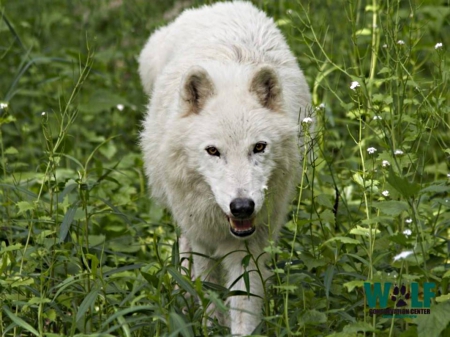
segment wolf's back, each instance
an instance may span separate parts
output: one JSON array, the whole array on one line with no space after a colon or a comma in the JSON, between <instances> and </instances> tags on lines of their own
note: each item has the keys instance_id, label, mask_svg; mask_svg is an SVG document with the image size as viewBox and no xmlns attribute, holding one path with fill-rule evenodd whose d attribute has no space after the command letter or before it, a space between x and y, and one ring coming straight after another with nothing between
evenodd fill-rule
<instances>
[{"instance_id":1,"label":"wolf's back","mask_svg":"<svg viewBox=\"0 0 450 337\"><path fill-rule=\"evenodd\" d=\"M189 58L231 60L241 63L268 63L277 64L296 61L282 35L276 27L272 19L249 3L245 2L226 2L184 11L174 22L155 31L151 36L139 57L139 71L145 92L150 95L157 77L172 60L179 59L183 61Z\"/></svg>"}]
</instances>

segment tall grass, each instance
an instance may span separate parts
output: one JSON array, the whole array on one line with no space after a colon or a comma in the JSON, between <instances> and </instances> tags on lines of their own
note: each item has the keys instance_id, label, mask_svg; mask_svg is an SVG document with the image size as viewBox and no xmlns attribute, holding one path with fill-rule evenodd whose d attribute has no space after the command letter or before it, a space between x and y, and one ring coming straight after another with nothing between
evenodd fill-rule
<instances>
[{"instance_id":1,"label":"tall grass","mask_svg":"<svg viewBox=\"0 0 450 337\"><path fill-rule=\"evenodd\" d=\"M140 153L135 143L146 101L137 78L136 56L151 31L175 15L183 2L134 0L125 2L0 2L0 91L1 211L0 284L0 331L2 336L193 336L230 334L211 314L212 305L225 313L227 297L238 295L219 285L190 279L180 261L176 227L169 214L148 200ZM274 275L267 284L263 321L254 334L273 336L445 336L449 334L450 138L449 71L447 49L450 44L450 9L448 1L320 1L254 1L276 20L298 58L312 91L315 129L300 121L300 129L307 142L302 151L303 176L287 222L278 241L266 248ZM370 315L363 287L364 282L403 284L434 282L436 287L430 315L408 318ZM257 257L246 256L244 264Z\"/></svg>"}]
</instances>

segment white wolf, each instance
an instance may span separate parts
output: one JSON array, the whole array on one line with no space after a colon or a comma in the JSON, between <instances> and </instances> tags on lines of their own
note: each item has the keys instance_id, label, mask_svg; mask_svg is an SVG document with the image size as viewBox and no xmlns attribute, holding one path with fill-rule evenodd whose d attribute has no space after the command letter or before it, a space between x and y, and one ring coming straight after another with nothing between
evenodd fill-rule
<instances>
[{"instance_id":1,"label":"white wolf","mask_svg":"<svg viewBox=\"0 0 450 337\"><path fill-rule=\"evenodd\" d=\"M239 277L244 273L243 259L250 252L253 256L247 269L250 281L250 293L258 296L234 296L229 299L231 334L241 335L250 334L260 321L264 281L269 275L265 266L266 258L263 251L269 240L275 240L285 217L299 173L298 120L304 117L310 102L309 89L295 58L272 19L247 2L227 2L185 11L172 23L153 33L139 57L139 71L145 91L151 98L143 126L140 143L143 151L145 168L153 196L170 209L192 251L203 255L194 255L194 276L213 282L219 281L218 273L213 270L217 262L204 256L221 259L222 278L230 289L246 291L244 279Z\"/></svg>"}]
</instances>

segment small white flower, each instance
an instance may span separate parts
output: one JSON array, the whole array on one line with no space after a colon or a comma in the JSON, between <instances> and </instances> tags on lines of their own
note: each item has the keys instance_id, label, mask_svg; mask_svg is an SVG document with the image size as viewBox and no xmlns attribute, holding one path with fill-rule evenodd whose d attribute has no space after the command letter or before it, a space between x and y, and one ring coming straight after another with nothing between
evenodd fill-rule
<instances>
[{"instance_id":1,"label":"small white flower","mask_svg":"<svg viewBox=\"0 0 450 337\"><path fill-rule=\"evenodd\" d=\"M441 49L443 46L444 45L440 42L435 45L435 49Z\"/></svg>"},{"instance_id":2,"label":"small white flower","mask_svg":"<svg viewBox=\"0 0 450 337\"><path fill-rule=\"evenodd\" d=\"M403 45L406 43L402 40L398 40L397 43L399 45Z\"/></svg>"},{"instance_id":3,"label":"small white flower","mask_svg":"<svg viewBox=\"0 0 450 337\"><path fill-rule=\"evenodd\" d=\"M395 150L394 154L398 156L400 156L404 154L405 153L401 150Z\"/></svg>"},{"instance_id":4,"label":"small white flower","mask_svg":"<svg viewBox=\"0 0 450 337\"><path fill-rule=\"evenodd\" d=\"M447 177L450 178L450 173L449 174L448 172Z\"/></svg>"},{"instance_id":5,"label":"small white flower","mask_svg":"<svg viewBox=\"0 0 450 337\"><path fill-rule=\"evenodd\" d=\"M290 9L289 9L285 12L289 15L290 15L294 12Z\"/></svg>"},{"instance_id":6,"label":"small white flower","mask_svg":"<svg viewBox=\"0 0 450 337\"><path fill-rule=\"evenodd\" d=\"M286 267L287 265L291 265L294 263L292 261L289 261L285 262Z\"/></svg>"},{"instance_id":7,"label":"small white flower","mask_svg":"<svg viewBox=\"0 0 450 337\"><path fill-rule=\"evenodd\" d=\"M44 116L46 115L46 112L42 112L41 115Z\"/></svg>"},{"instance_id":8,"label":"small white flower","mask_svg":"<svg viewBox=\"0 0 450 337\"><path fill-rule=\"evenodd\" d=\"M412 223L412 219L410 218L406 219L405 222L409 224Z\"/></svg>"},{"instance_id":9,"label":"small white flower","mask_svg":"<svg viewBox=\"0 0 450 337\"><path fill-rule=\"evenodd\" d=\"M409 256L413 254L413 251L404 251L394 257L393 260L396 261L407 258Z\"/></svg>"},{"instance_id":10,"label":"small white flower","mask_svg":"<svg viewBox=\"0 0 450 337\"><path fill-rule=\"evenodd\" d=\"M381 47L386 48L389 46L387 44L382 44L384 45Z\"/></svg>"},{"instance_id":11,"label":"small white flower","mask_svg":"<svg viewBox=\"0 0 450 337\"><path fill-rule=\"evenodd\" d=\"M377 150L376 148L372 147L371 147L367 149L368 153L371 154L375 153Z\"/></svg>"},{"instance_id":12,"label":"small white flower","mask_svg":"<svg viewBox=\"0 0 450 337\"><path fill-rule=\"evenodd\" d=\"M351 84L350 89L354 90L358 87L360 87L360 85L357 81L353 81Z\"/></svg>"},{"instance_id":13,"label":"small white flower","mask_svg":"<svg viewBox=\"0 0 450 337\"><path fill-rule=\"evenodd\" d=\"M319 104L316 108L316 110L324 109L325 108L325 104L323 103Z\"/></svg>"},{"instance_id":14,"label":"small white flower","mask_svg":"<svg viewBox=\"0 0 450 337\"><path fill-rule=\"evenodd\" d=\"M413 232L409 229L405 229L403 232L404 235L406 236L410 236L412 233Z\"/></svg>"},{"instance_id":15,"label":"small white flower","mask_svg":"<svg viewBox=\"0 0 450 337\"><path fill-rule=\"evenodd\" d=\"M116 106L119 111L123 111L124 107L124 105L123 104L119 104Z\"/></svg>"},{"instance_id":16,"label":"small white flower","mask_svg":"<svg viewBox=\"0 0 450 337\"><path fill-rule=\"evenodd\" d=\"M389 161L385 160L382 161L382 166L385 167L391 166L390 165Z\"/></svg>"},{"instance_id":17,"label":"small white flower","mask_svg":"<svg viewBox=\"0 0 450 337\"><path fill-rule=\"evenodd\" d=\"M382 120L382 117L378 115L377 115L373 117L373 120Z\"/></svg>"},{"instance_id":18,"label":"small white flower","mask_svg":"<svg viewBox=\"0 0 450 337\"><path fill-rule=\"evenodd\" d=\"M6 109L8 106L8 104L6 103L1 102L0 105L0 109Z\"/></svg>"},{"instance_id":19,"label":"small white flower","mask_svg":"<svg viewBox=\"0 0 450 337\"><path fill-rule=\"evenodd\" d=\"M311 124L313 121L314 120L310 117L305 117L302 121L302 123L307 124Z\"/></svg>"},{"instance_id":20,"label":"small white flower","mask_svg":"<svg viewBox=\"0 0 450 337\"><path fill-rule=\"evenodd\" d=\"M384 190L383 192L382 190L382 195L386 197L390 196L389 195L389 191L388 190Z\"/></svg>"},{"instance_id":21,"label":"small white flower","mask_svg":"<svg viewBox=\"0 0 450 337\"><path fill-rule=\"evenodd\" d=\"M267 191L268 190L268 186L267 185L263 185L262 187L262 191Z\"/></svg>"}]
</instances>

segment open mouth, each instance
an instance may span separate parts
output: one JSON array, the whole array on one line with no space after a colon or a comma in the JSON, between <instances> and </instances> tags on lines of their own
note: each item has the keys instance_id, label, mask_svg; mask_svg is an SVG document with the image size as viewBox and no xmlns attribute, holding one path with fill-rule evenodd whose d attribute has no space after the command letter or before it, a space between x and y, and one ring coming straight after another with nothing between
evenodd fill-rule
<instances>
[{"instance_id":1,"label":"open mouth","mask_svg":"<svg viewBox=\"0 0 450 337\"><path fill-rule=\"evenodd\" d=\"M230 224L230 232L235 236L242 238L247 237L251 235L255 232L256 228L254 225L254 218L250 219L238 219L227 216L228 220Z\"/></svg>"}]
</instances>

